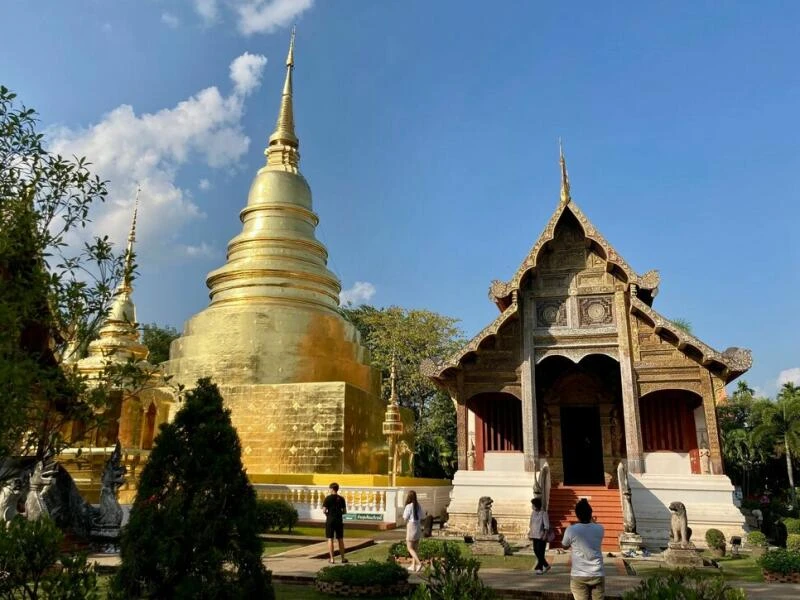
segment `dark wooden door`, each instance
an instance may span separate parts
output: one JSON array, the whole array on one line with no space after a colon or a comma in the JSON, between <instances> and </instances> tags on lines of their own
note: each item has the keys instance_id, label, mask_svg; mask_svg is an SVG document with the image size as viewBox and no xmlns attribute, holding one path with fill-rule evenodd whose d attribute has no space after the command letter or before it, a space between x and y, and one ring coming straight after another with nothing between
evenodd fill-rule
<instances>
[{"instance_id":1,"label":"dark wooden door","mask_svg":"<svg viewBox=\"0 0 800 600\"><path fill-rule=\"evenodd\" d=\"M561 407L561 429L564 481L565 485L601 485L605 483L603 460L602 435L599 412L598 407Z\"/></svg>"}]
</instances>

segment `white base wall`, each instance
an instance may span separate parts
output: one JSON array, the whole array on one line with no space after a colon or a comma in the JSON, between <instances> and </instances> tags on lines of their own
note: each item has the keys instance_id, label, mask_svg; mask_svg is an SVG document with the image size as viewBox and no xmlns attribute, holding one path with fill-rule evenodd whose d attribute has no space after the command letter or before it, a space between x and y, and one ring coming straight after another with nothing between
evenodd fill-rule
<instances>
[{"instance_id":1,"label":"white base wall","mask_svg":"<svg viewBox=\"0 0 800 600\"><path fill-rule=\"evenodd\" d=\"M633 505L637 523L637 531L643 538L644 544L654 550L666 545L669 539L670 523L669 504L676 501L682 502L686 507L688 523L692 530L692 541L699 547L705 547L705 534L708 529L715 528L723 532L727 541L734 535L744 536L745 517L735 505L733 496L734 488L728 476L720 475L635 474L631 473L629 477Z\"/></svg>"},{"instance_id":2,"label":"white base wall","mask_svg":"<svg viewBox=\"0 0 800 600\"><path fill-rule=\"evenodd\" d=\"M458 532L473 533L477 531L477 512L479 499L486 495L493 499L492 513L498 524L499 532L512 538L526 538L531 509L530 501L533 497L534 473L517 470L472 471L460 470L455 473L450 503L448 510L450 517L448 528Z\"/></svg>"}]
</instances>

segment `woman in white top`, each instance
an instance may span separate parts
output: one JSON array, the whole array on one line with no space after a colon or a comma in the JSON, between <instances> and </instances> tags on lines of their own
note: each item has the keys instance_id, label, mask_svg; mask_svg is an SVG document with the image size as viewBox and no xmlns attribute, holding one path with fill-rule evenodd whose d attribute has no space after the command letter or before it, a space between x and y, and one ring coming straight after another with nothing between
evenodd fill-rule
<instances>
[{"instance_id":1,"label":"woman in white top","mask_svg":"<svg viewBox=\"0 0 800 600\"><path fill-rule=\"evenodd\" d=\"M545 557L548 534L550 530L549 518L547 512L542 509L542 502L540 498L535 498L531 500L532 508L528 537L532 542L533 548L537 561L533 571L538 575L548 572L551 568Z\"/></svg>"},{"instance_id":2,"label":"woman in white top","mask_svg":"<svg viewBox=\"0 0 800 600\"><path fill-rule=\"evenodd\" d=\"M578 501L575 507L575 513L580 523L570 525L566 530L561 543L564 549L572 548L570 589L575 600L601 600L605 597L604 590L604 570L602 550L602 542L604 534L603 526L592 521L592 508L585 498Z\"/></svg>"},{"instance_id":3,"label":"woman in white top","mask_svg":"<svg viewBox=\"0 0 800 600\"><path fill-rule=\"evenodd\" d=\"M406 541L407 547L412 563L408 570L418 572L422 566L418 553L419 543L422 533L421 526L422 510L417 501L417 496L415 490L410 490L407 495L404 510L403 517L406 522Z\"/></svg>"}]
</instances>

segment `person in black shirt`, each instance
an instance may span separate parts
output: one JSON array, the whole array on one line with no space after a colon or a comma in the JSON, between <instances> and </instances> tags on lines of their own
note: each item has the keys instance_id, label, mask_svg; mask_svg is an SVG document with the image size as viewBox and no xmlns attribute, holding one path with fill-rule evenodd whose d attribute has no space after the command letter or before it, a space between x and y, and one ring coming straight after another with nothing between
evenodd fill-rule
<instances>
[{"instance_id":1,"label":"person in black shirt","mask_svg":"<svg viewBox=\"0 0 800 600\"><path fill-rule=\"evenodd\" d=\"M334 564L334 537L338 538L339 552L343 563L349 562L345 557L345 547L343 537L343 515L346 514L346 503L344 498L338 494L339 487L338 483L330 483L329 490L331 493L323 500L323 511L326 516L326 537L328 541L329 557L329 563Z\"/></svg>"}]
</instances>

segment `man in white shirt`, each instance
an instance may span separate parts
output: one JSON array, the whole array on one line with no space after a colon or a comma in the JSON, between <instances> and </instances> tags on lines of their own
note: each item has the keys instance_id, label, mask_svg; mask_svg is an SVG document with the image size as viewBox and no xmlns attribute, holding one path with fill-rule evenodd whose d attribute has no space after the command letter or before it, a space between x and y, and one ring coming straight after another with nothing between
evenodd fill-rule
<instances>
[{"instance_id":1,"label":"man in white shirt","mask_svg":"<svg viewBox=\"0 0 800 600\"><path fill-rule=\"evenodd\" d=\"M592 508L585 498L578 501L575 508L575 513L580 523L570 525L565 531L561 544L564 549L572 549L572 561L570 587L574 600L603 600L605 596L603 558L601 546L604 533L604 529L602 525L592 522Z\"/></svg>"}]
</instances>

